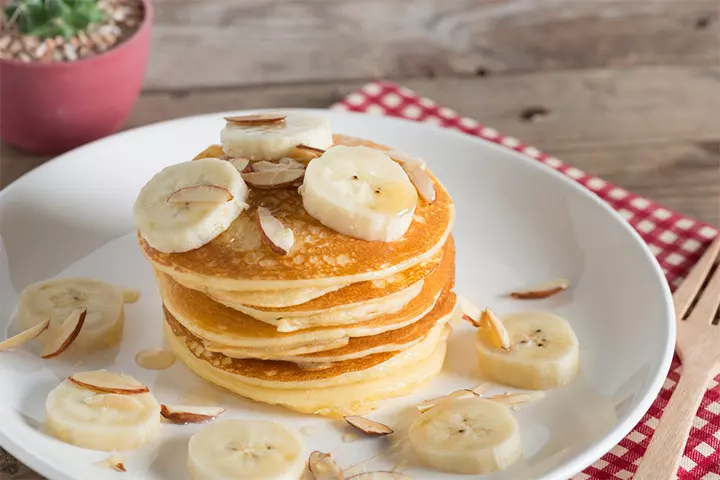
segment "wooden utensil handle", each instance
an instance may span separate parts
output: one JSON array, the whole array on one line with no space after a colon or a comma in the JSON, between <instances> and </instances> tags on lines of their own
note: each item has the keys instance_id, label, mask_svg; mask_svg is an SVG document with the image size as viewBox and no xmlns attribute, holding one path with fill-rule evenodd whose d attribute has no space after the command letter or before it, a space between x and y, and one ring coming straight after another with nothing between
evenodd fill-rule
<instances>
[{"instance_id":1,"label":"wooden utensil handle","mask_svg":"<svg viewBox=\"0 0 720 480\"><path fill-rule=\"evenodd\" d=\"M662 416L648 448L633 479L638 480L673 480L677 478L676 474L679 461L684 451L691 427L711 376L711 368L692 368L689 364L684 370L673 394Z\"/></svg>"}]
</instances>

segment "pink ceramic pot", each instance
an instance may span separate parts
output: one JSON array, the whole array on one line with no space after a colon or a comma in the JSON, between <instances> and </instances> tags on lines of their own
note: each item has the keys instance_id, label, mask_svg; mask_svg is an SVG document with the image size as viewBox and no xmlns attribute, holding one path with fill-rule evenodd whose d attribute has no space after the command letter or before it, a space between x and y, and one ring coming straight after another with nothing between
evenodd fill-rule
<instances>
[{"instance_id":1,"label":"pink ceramic pot","mask_svg":"<svg viewBox=\"0 0 720 480\"><path fill-rule=\"evenodd\" d=\"M42 63L25 63L14 60L0 59L0 138L9 144L35 154L59 154L83 144L116 132L126 121L140 92L146 67L150 40L150 29L153 13L149 0L142 0L145 12L143 23L134 35L121 44L102 54L72 62Z\"/></svg>"}]
</instances>

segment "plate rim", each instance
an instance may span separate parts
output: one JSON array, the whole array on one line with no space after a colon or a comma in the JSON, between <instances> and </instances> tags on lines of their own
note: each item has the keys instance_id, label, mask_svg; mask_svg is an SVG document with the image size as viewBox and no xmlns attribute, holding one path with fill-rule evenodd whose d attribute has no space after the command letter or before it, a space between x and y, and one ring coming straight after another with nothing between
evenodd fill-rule
<instances>
[{"instance_id":1,"label":"plate rim","mask_svg":"<svg viewBox=\"0 0 720 480\"><path fill-rule=\"evenodd\" d=\"M536 480L557 480L569 478L585 469L606 454L633 430L650 408L660 392L671 367L674 354L676 334L676 322L670 287L660 265L646 243L635 229L605 201L590 190L561 172L522 152L479 136L465 133L454 129L396 117L328 108L310 108L276 107L220 111L180 117L131 128L88 143L52 158L22 175L0 190L0 206L4 203L6 197L27 182L31 182L35 176L42 175L45 169L71 158L86 149L95 148L105 142L114 141L124 136L130 136L143 129L162 127L172 128L172 124L236 114L280 110L363 118L372 117L395 123L411 125L415 128L437 131L460 138L470 138L484 146L514 157L528 166L552 176L570 186L577 194L582 195L607 213L627 232L640 247L653 273L660 281L664 308L666 313L664 320L667 332L662 358L640 400L637 405L615 424L612 429L574 457L569 459ZM31 455L30 450L15 442L0 427L0 446L30 469L52 480L77 480L54 467L46 458Z\"/></svg>"}]
</instances>

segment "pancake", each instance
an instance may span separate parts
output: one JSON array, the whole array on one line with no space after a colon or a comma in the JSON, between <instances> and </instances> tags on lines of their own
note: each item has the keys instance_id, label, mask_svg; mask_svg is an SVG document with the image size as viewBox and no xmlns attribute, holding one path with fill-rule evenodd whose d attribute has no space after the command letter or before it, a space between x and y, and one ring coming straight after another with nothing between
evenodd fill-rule
<instances>
[{"instance_id":1,"label":"pancake","mask_svg":"<svg viewBox=\"0 0 720 480\"><path fill-rule=\"evenodd\" d=\"M400 352L388 352L375 354L355 359L330 364L327 368L317 369L307 369L292 362L252 359L235 359L205 349L201 339L193 335L170 316L166 316L165 321L174 336L183 338L186 348L198 359L210 364L215 368L232 374L244 383L274 389L310 389L340 386L379 378L427 358L435 351L438 345L445 342L451 330L446 324L437 329L433 329L418 343Z\"/></svg>"},{"instance_id":2,"label":"pancake","mask_svg":"<svg viewBox=\"0 0 720 480\"><path fill-rule=\"evenodd\" d=\"M433 329L441 328L448 323L454 313L456 304L456 295L452 292L446 292L440 298L431 312L421 319L405 327L376 335L372 336L351 338L346 345L335 348L312 352L293 353L289 351L282 352L254 349L255 355L249 355L247 350L212 344L204 343L205 349L233 358L252 358L292 362L307 368L323 367L330 363L340 362L359 358L379 353L402 351L418 343Z\"/></svg>"},{"instance_id":3,"label":"pancake","mask_svg":"<svg viewBox=\"0 0 720 480\"><path fill-rule=\"evenodd\" d=\"M237 291L228 291L208 289L204 286L188 280L182 277L175 279L180 283L189 288L202 291L207 293L231 306L235 304L250 306L280 308L303 304L337 290L346 287L346 285L338 285L314 288L310 287L304 288L296 288L277 290L259 290Z\"/></svg>"},{"instance_id":4,"label":"pancake","mask_svg":"<svg viewBox=\"0 0 720 480\"><path fill-rule=\"evenodd\" d=\"M428 357L404 368L391 372L382 377L356 384L306 390L302 389L273 389L246 383L239 377L229 372L215 368L209 363L198 358L189 351L182 337L176 337L166 322L164 322L165 341L169 347L181 361L200 377L235 394L264 403L279 405L304 413L316 414L339 418L349 415L366 415L377 407L380 401L410 394L440 372L444 361L446 350L446 343L442 341Z\"/></svg>"},{"instance_id":5,"label":"pancake","mask_svg":"<svg viewBox=\"0 0 720 480\"><path fill-rule=\"evenodd\" d=\"M421 280L405 289L382 298L345 306L341 305L331 309L311 312L293 311L281 312L263 311L240 305L229 306L258 320L275 326L281 332L324 326L345 325L367 320L399 311L421 293L425 281ZM218 302L226 305L224 302Z\"/></svg>"},{"instance_id":6,"label":"pancake","mask_svg":"<svg viewBox=\"0 0 720 480\"><path fill-rule=\"evenodd\" d=\"M182 253L164 253L152 248L138 235L141 250L156 269L168 274L186 284L190 282L217 290L276 290L286 288L320 288L333 285L342 285L387 277L418 264L429 258L441 248L448 236L454 220L454 207L448 194L441 184L428 172L435 182L436 198L434 203L418 202L413 221L403 237L393 242L370 242L346 236L324 226L304 210L301 197L295 189L251 190L247 200L250 207L233 222L229 228L210 242L197 249ZM295 243L289 255L276 255L262 242L253 217L258 206L266 206L275 217L294 232ZM215 145L197 156L203 158L217 156L218 151ZM337 144L348 141L348 137L337 136ZM376 144L368 143L372 147L381 148Z\"/></svg>"},{"instance_id":7,"label":"pancake","mask_svg":"<svg viewBox=\"0 0 720 480\"><path fill-rule=\"evenodd\" d=\"M197 337L219 344L232 347L267 348L294 347L356 337L375 335L407 326L424 317L433 307L442 290L454 283L455 252L452 244L448 244L442 263L433 273L424 280L422 292L399 311L373 319L344 326L322 327L283 333L271 325L254 319L243 313L214 302L203 293L183 287L169 276L161 273L157 274L158 285L165 307L176 320Z\"/></svg>"},{"instance_id":8,"label":"pancake","mask_svg":"<svg viewBox=\"0 0 720 480\"><path fill-rule=\"evenodd\" d=\"M432 258L418 265L386 278L356 283L327 294L300 305L281 308L254 307L232 302L232 295L237 292L226 292L210 291L206 293L216 301L265 322L277 325L277 320L291 318L298 322L311 325L322 325L343 324L359 320L366 320L382 314L396 311L407 303L419 293L422 287L422 280L436 270L440 264L444 255L444 249L435 254ZM451 235L446 243L454 242Z\"/></svg>"}]
</instances>

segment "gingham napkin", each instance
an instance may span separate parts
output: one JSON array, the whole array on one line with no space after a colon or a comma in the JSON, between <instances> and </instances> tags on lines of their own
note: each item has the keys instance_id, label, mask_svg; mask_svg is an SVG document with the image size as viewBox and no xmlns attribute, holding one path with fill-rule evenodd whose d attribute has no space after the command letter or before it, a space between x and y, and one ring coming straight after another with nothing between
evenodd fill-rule
<instances>
[{"instance_id":1,"label":"gingham napkin","mask_svg":"<svg viewBox=\"0 0 720 480\"><path fill-rule=\"evenodd\" d=\"M336 110L346 110L398 117L455 129L512 149L563 173L592 191L618 211L638 232L647 243L661 265L672 288L676 288L718 232L715 228L666 209L648 200L586 173L540 151L535 147L524 145L516 138L505 136L494 129L439 105L407 88L389 82L371 82L331 107ZM649 411L629 435L593 465L572 480L596 479L601 480L628 479L632 477L679 378L680 364L676 357L661 392ZM679 470L678 478L682 480L720 480L720 386L716 379L705 396L696 417Z\"/></svg>"},{"instance_id":2,"label":"gingham napkin","mask_svg":"<svg viewBox=\"0 0 720 480\"><path fill-rule=\"evenodd\" d=\"M678 285L718 232L715 228L666 209L652 202L583 172L541 152L536 148L524 145L517 139L503 135L494 129L469 118L463 117L451 109L439 106L409 89L387 82L372 82L330 107L336 110L347 110L399 117L459 130L485 139L519 152L564 173L594 192L619 212L639 233L656 256L672 288ZM648 412L631 433L601 459L576 476L572 480L625 480L631 478L678 380L680 365L676 357L660 394ZM703 400L695 421L677 477L682 480L720 480L720 384L715 381ZM0 448L0 480L35 480L41 478L28 470Z\"/></svg>"}]
</instances>

